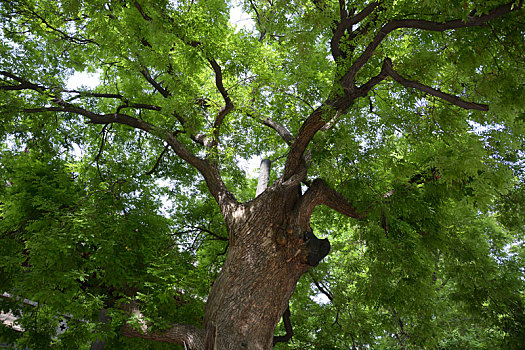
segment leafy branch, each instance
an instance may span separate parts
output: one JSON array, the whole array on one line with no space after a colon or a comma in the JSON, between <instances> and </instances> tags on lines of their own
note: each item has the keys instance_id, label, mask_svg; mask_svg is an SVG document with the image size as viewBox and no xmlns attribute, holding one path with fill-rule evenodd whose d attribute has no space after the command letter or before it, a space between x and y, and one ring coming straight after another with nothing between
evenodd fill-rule
<instances>
[{"instance_id":1,"label":"leafy branch","mask_svg":"<svg viewBox=\"0 0 525 350\"><path fill-rule=\"evenodd\" d=\"M482 26L489 21L521 9L522 1L517 4L513 2L498 7L481 16L470 16L466 20L458 19L451 20L443 23L424 20L411 19L391 20L380 29L372 41L348 69L341 79L340 84L344 91L343 95L335 92L321 106L311 113L301 126L291 147L286 162L283 179L286 180L295 174L301 166L305 150L316 133L323 128L326 123L331 120L337 111L344 113L354 102L358 98L366 96L371 89L389 75L399 83L407 87L415 88L464 108L484 111L488 110L488 106L464 101L457 97L414 81L408 80L396 73L386 59L379 75L373 77L358 89L355 84L355 77L358 71L367 63L383 40L394 30L404 28L410 28L434 31L441 31L478 26ZM357 15L357 19L351 20L347 23L352 23L357 20L362 20L371 14L376 7L372 4ZM337 43L340 33L336 30L332 39ZM346 16L344 10L341 15ZM343 25L341 29L347 29Z\"/></svg>"},{"instance_id":2,"label":"leafy branch","mask_svg":"<svg viewBox=\"0 0 525 350\"><path fill-rule=\"evenodd\" d=\"M223 107L218 112L212 127L213 129L213 137L210 143L203 140L201 136L193 137L194 141L198 142L209 147L215 148L218 145L219 131L225 117L234 109L234 105L223 83L223 76L221 67L214 58L206 58L215 74L215 84L225 103ZM147 69L141 70L141 72L148 82L160 92L162 96L166 98L172 95L169 90L163 87L151 77ZM139 3L135 0L134 5L139 12L143 19L149 22L154 20L146 14ZM182 41L192 47L197 48L201 47L202 43L198 41L187 40L182 36ZM181 116L176 113L174 114L182 125L186 122ZM142 39L143 44L150 47L152 46L144 39ZM209 156L212 153L208 153Z\"/></svg>"},{"instance_id":3,"label":"leafy branch","mask_svg":"<svg viewBox=\"0 0 525 350\"><path fill-rule=\"evenodd\" d=\"M351 66L341 80L341 84L343 88L351 90L355 87L354 80L357 73L368 61L372 56L376 49L387 36L388 34L397 29L408 28L442 32L448 30L479 26L504 15L521 9L522 5L522 0L517 4L513 2L500 6L488 12L487 14L479 16L469 16L466 20L460 19L451 20L443 23L425 20L412 19L392 20L382 27L371 42Z\"/></svg>"},{"instance_id":4,"label":"leafy branch","mask_svg":"<svg viewBox=\"0 0 525 350\"><path fill-rule=\"evenodd\" d=\"M51 101L55 106L36 108L27 108L22 111L26 113L52 112L64 112L71 113L83 116L88 119L87 123L104 125L113 124L120 124L124 125L147 132L164 140L174 151L179 157L197 169L204 177L212 194L223 210L227 207L231 210L233 205L236 201L233 195L228 191L219 174L217 167L211 164L208 160L200 158L192 153L184 144L177 139L175 134L142 120L123 113L100 114L78 106L63 100L62 98L52 94ZM8 72L0 71L0 74L10 78L20 83L21 89L33 90L42 93L51 89L35 84ZM5 89L6 91L9 87L0 86L0 90Z\"/></svg>"}]
</instances>

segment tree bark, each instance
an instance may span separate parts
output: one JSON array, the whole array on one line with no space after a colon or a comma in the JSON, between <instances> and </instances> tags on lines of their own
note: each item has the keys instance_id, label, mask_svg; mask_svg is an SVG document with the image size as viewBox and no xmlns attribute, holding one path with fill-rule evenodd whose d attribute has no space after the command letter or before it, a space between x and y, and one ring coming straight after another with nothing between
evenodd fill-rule
<instances>
[{"instance_id":1,"label":"tree bark","mask_svg":"<svg viewBox=\"0 0 525 350\"><path fill-rule=\"evenodd\" d=\"M210 293L205 311L204 328L215 327L217 349L240 349L259 350L272 349L274 329L287 308L291 296L300 277L328 253L330 245L327 240L319 240L314 236L307 220L298 220L297 209L301 197L299 185L287 187L278 182L254 199L238 207L231 215L226 217L226 224L230 233L230 246L225 264Z\"/></svg>"}]
</instances>

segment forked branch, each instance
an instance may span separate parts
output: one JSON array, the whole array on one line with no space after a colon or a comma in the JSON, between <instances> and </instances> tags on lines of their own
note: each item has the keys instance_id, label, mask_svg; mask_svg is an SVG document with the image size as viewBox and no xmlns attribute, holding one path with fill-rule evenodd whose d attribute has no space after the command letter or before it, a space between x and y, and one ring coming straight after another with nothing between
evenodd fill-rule
<instances>
[{"instance_id":1,"label":"forked branch","mask_svg":"<svg viewBox=\"0 0 525 350\"><path fill-rule=\"evenodd\" d=\"M314 135L328 122L324 118L324 107L322 106L313 111L301 126L294 141L291 146L289 154L287 158L283 175L283 180L285 181L292 177L301 166L303 159L303 154Z\"/></svg>"},{"instance_id":2,"label":"forked branch","mask_svg":"<svg viewBox=\"0 0 525 350\"><path fill-rule=\"evenodd\" d=\"M333 293L329 291L327 287L321 282L317 280L312 271L313 270L309 270L309 274L318 290L323 294L332 302L333 302L334 298Z\"/></svg>"},{"instance_id":3,"label":"forked branch","mask_svg":"<svg viewBox=\"0 0 525 350\"><path fill-rule=\"evenodd\" d=\"M409 88L413 88L444 100L450 103L465 109L484 111L488 111L489 107L488 105L465 101L457 96L446 93L419 82L407 79L403 77L393 69L391 58L386 58L383 62L381 71L378 75L373 77L366 83L357 89L360 96L366 96L371 89L389 76L393 78L397 82L402 85Z\"/></svg>"},{"instance_id":4,"label":"forked branch","mask_svg":"<svg viewBox=\"0 0 525 350\"><path fill-rule=\"evenodd\" d=\"M426 30L431 31L443 31L462 28L480 26L491 20L495 19L511 12L521 9L522 5L522 0L518 4L512 2L498 7L481 16L469 16L466 20L460 19L451 20L443 23L425 20L412 19L396 20L391 20L380 29L372 41L363 52L356 60L348 70L341 80L342 86L347 89L352 89L354 85L354 79L357 73L368 61L372 56L376 49L387 36L388 34L397 29L404 28L409 28Z\"/></svg>"},{"instance_id":5,"label":"forked branch","mask_svg":"<svg viewBox=\"0 0 525 350\"><path fill-rule=\"evenodd\" d=\"M30 82L21 78L16 75L6 71L0 71L0 75L2 75L15 81L19 83L19 85L2 85L0 86L0 90L27 90L25 89L33 90L39 92L41 92L47 90L47 88L43 86Z\"/></svg>"},{"instance_id":6,"label":"forked branch","mask_svg":"<svg viewBox=\"0 0 525 350\"><path fill-rule=\"evenodd\" d=\"M209 62L215 74L215 84L217 88L222 96L224 100L225 104L219 111L217 115L213 125L214 135L212 143L212 146L216 146L218 142L219 132L221 126L223 122L225 117L234 109L234 105L223 84L223 79L222 70L219 64L213 59L208 59Z\"/></svg>"},{"instance_id":7,"label":"forked branch","mask_svg":"<svg viewBox=\"0 0 525 350\"><path fill-rule=\"evenodd\" d=\"M223 123L224 119L233 109L234 105L223 84L223 80L222 69L215 59L211 58L206 58L215 74L215 84L217 88L224 100L225 104L219 111L215 119L213 126L213 138L209 142L199 135L191 135L192 140L207 147L213 147L217 145L218 141L220 127ZM171 96L171 92L160 84L152 77L147 68L146 68L141 71L141 73L145 78L163 97L167 98ZM147 15L139 3L135 0L134 5L144 20L150 22L154 19ZM191 47L198 48L203 44L198 41L190 41L182 37L181 40ZM175 112L174 115L183 127L186 121L182 116ZM145 39L142 39L142 43L147 46L152 47Z\"/></svg>"},{"instance_id":8,"label":"forked branch","mask_svg":"<svg viewBox=\"0 0 525 350\"><path fill-rule=\"evenodd\" d=\"M352 27L362 21L372 13L381 3L381 1L376 1L378 2L373 2L367 6L361 11L355 15L349 18L344 2L340 2L340 20L337 25L333 32L333 36L330 43L332 55L335 60L344 55L340 48L341 39L344 35L346 31L352 31Z\"/></svg>"},{"instance_id":9,"label":"forked branch","mask_svg":"<svg viewBox=\"0 0 525 350\"><path fill-rule=\"evenodd\" d=\"M299 224L303 227L307 227L313 211L318 205L325 205L344 215L357 219L363 219L368 213L359 211L352 201L349 201L340 193L328 186L324 180L317 178L312 184L300 200L296 209Z\"/></svg>"},{"instance_id":10,"label":"forked branch","mask_svg":"<svg viewBox=\"0 0 525 350\"><path fill-rule=\"evenodd\" d=\"M202 330L190 325L174 323L170 325L170 328L160 331L150 331L147 323L140 309L140 305L136 300L121 304L121 308L138 323L134 327L128 322L120 330L122 335L129 337L135 337L160 342L173 343L182 345L187 349L196 350L200 350L204 348L205 340L205 332Z\"/></svg>"},{"instance_id":11,"label":"forked branch","mask_svg":"<svg viewBox=\"0 0 525 350\"><path fill-rule=\"evenodd\" d=\"M87 118L87 123L104 125L113 124L120 124L144 131L161 138L171 147L178 156L190 165L196 168L203 176L210 191L222 210L232 210L235 206L237 202L234 196L227 189L216 166L215 166L208 161L195 155L182 143L177 139L175 134L149 123L145 121L123 113L100 114L78 106L63 100L61 97L55 96L50 100L55 106L22 109L26 113L35 113L51 111L56 112L64 112L71 113L83 116ZM26 89L35 91L44 94L51 89L30 82L9 72L0 71L0 74L18 82Z\"/></svg>"},{"instance_id":12,"label":"forked branch","mask_svg":"<svg viewBox=\"0 0 525 350\"><path fill-rule=\"evenodd\" d=\"M169 90L161 86L161 84L156 81L153 77L151 77L149 70L145 67L141 72L141 73L150 84L165 98L167 98L172 95L171 94Z\"/></svg>"},{"instance_id":13,"label":"forked branch","mask_svg":"<svg viewBox=\"0 0 525 350\"><path fill-rule=\"evenodd\" d=\"M412 28L433 31L442 31L470 27L481 26L489 21L518 10L522 8L522 0L518 4L512 2L498 7L481 16L470 16L466 20L456 19L442 23L425 20L410 19L398 20L392 20L385 24L376 34L372 41L341 78L340 83L344 90L343 94L334 93L323 105L310 114L301 126L291 147L286 162L283 179L286 180L293 176L300 168L304 152L314 136L320 130L330 121L336 112L346 112L356 99L363 97L376 85L389 76L404 86L414 88L445 100L463 108L487 111L489 106L464 101L458 97L443 92L420 83L403 78L394 70L387 60L383 63L382 72L358 88L355 83L356 74L369 60L373 55L376 49L391 31L402 28ZM380 3L374 2L359 13L349 23L364 19L374 11ZM339 31L331 43L337 45L338 35L343 35ZM347 30L341 23L337 30Z\"/></svg>"}]
</instances>

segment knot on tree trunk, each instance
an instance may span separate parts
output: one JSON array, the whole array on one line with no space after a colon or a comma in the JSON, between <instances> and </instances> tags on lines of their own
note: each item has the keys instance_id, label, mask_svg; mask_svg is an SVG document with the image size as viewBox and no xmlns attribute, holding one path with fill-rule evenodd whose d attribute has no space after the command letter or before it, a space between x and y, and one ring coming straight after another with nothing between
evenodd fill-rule
<instances>
[{"instance_id":1,"label":"knot on tree trunk","mask_svg":"<svg viewBox=\"0 0 525 350\"><path fill-rule=\"evenodd\" d=\"M330 243L328 239L320 239L316 237L312 231L305 231L303 235L304 235L304 240L307 248L306 263L313 267L317 266L322 259L330 252L331 247Z\"/></svg>"}]
</instances>

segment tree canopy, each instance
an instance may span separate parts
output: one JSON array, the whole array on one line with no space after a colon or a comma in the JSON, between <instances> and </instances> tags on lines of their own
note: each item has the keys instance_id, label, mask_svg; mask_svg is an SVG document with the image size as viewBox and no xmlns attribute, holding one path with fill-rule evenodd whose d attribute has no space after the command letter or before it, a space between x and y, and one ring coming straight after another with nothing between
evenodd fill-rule
<instances>
[{"instance_id":1,"label":"tree canopy","mask_svg":"<svg viewBox=\"0 0 525 350\"><path fill-rule=\"evenodd\" d=\"M220 348L241 348L222 336L230 327L222 313L233 315L236 341L251 349L337 349L450 349L525 348L525 223L525 13L521 1L410 1L250 0L246 1L0 0L0 292L0 311L15 313L24 331L21 335L6 325L0 326L0 341L35 348L87 349L98 338L110 349L203 349L215 335ZM265 158L272 161L268 190L256 196L257 179L245 164ZM274 339L242 340L246 323L276 328ZM98 75L97 87L68 87L69 78L82 71ZM234 8L252 17L253 25L238 28L229 16ZM268 319L256 320L240 306L245 295L246 310L268 310ZM69 330L57 335L56 326L66 318ZM110 317L106 322L96 322L101 309ZM275 288L266 277L257 278L275 273ZM21 303L24 298L37 302L37 306Z\"/></svg>"}]
</instances>

